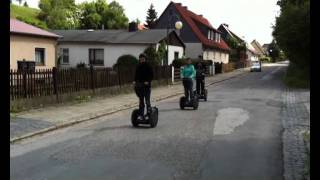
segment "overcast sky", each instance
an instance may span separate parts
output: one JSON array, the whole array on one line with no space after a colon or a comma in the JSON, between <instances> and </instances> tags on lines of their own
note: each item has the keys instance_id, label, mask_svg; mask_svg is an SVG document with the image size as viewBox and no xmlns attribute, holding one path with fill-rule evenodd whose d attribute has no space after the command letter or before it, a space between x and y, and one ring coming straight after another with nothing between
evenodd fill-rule
<instances>
[{"instance_id":1,"label":"overcast sky","mask_svg":"<svg viewBox=\"0 0 320 180\"><path fill-rule=\"evenodd\" d=\"M201 14L210 21L214 28L218 28L221 23L225 23L229 24L229 28L235 33L240 36L243 36L249 43L254 39L258 40L261 45L265 43L270 43L272 39L272 24L275 24L275 18L279 13L279 8L276 4L277 0L197 0L173 0L173 2L180 2L190 10L197 14ZM158 14L159 17L163 11L170 2L170 0L115 0L118 2L124 7L126 14L130 21L137 18L142 21L145 21L146 17L146 13L151 3L153 3ZM26 0L30 7L38 8L38 4L39 0ZM76 0L76 3L80 3L86 1L93 1L91 0Z\"/></svg>"}]
</instances>

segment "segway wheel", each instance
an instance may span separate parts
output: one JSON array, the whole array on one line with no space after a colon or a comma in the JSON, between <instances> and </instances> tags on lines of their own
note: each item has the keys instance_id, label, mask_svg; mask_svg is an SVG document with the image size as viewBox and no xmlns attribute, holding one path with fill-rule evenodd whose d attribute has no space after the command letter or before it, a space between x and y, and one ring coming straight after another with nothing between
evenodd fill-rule
<instances>
[{"instance_id":1,"label":"segway wheel","mask_svg":"<svg viewBox=\"0 0 320 180\"><path fill-rule=\"evenodd\" d=\"M196 96L193 100L193 109L196 110L197 110L199 105L199 101L197 97Z\"/></svg>"},{"instance_id":2,"label":"segway wheel","mask_svg":"<svg viewBox=\"0 0 320 180\"><path fill-rule=\"evenodd\" d=\"M152 112L150 120L150 127L153 128L157 126L158 120L158 109L155 107L153 107L152 110Z\"/></svg>"},{"instance_id":3,"label":"segway wheel","mask_svg":"<svg viewBox=\"0 0 320 180\"><path fill-rule=\"evenodd\" d=\"M183 110L185 106L186 101L186 97L181 97L180 100L180 109L182 109Z\"/></svg>"},{"instance_id":4,"label":"segway wheel","mask_svg":"<svg viewBox=\"0 0 320 180\"><path fill-rule=\"evenodd\" d=\"M205 89L204 100L207 101L207 96L208 92L207 89Z\"/></svg>"},{"instance_id":5,"label":"segway wheel","mask_svg":"<svg viewBox=\"0 0 320 180\"><path fill-rule=\"evenodd\" d=\"M139 124L137 119L139 114L139 110L137 109L135 109L132 113L131 118L131 122L133 126L134 127L138 127Z\"/></svg>"}]
</instances>

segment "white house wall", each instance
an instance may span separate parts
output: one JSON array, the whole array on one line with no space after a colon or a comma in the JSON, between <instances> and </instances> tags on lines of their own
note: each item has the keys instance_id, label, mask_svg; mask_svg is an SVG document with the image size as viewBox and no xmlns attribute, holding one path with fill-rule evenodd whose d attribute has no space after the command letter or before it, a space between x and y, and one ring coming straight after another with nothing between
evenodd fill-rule
<instances>
[{"instance_id":1,"label":"white house wall","mask_svg":"<svg viewBox=\"0 0 320 180\"><path fill-rule=\"evenodd\" d=\"M203 59L206 60L212 60L214 62L219 62L219 63L221 62L225 64L229 63L229 55L230 54L226 53L220 51L212 50L207 50L203 52Z\"/></svg>"},{"instance_id":2,"label":"white house wall","mask_svg":"<svg viewBox=\"0 0 320 180\"><path fill-rule=\"evenodd\" d=\"M148 46L149 45L114 45L116 44L110 45L99 45L77 44L59 44L57 49L64 48L69 48L69 64L67 65L63 65L61 66L70 67L74 67L78 64L83 62L87 64L89 63L89 49L94 48L100 49L104 49L104 66L109 67L113 66L116 62L118 58L119 57L126 54L130 54L138 58L139 54L143 52Z\"/></svg>"},{"instance_id":3,"label":"white house wall","mask_svg":"<svg viewBox=\"0 0 320 180\"><path fill-rule=\"evenodd\" d=\"M169 65L173 62L174 58L174 54L175 52L179 52L179 58L182 58L184 54L184 50L183 47L177 46L175 46L169 45L169 54L168 63Z\"/></svg>"}]
</instances>

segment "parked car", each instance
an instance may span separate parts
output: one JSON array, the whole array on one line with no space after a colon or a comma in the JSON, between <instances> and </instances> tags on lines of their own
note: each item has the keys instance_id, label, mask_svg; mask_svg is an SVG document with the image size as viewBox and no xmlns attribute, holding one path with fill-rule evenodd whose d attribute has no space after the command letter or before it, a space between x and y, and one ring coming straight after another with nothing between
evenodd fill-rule
<instances>
[{"instance_id":1,"label":"parked car","mask_svg":"<svg viewBox=\"0 0 320 180\"><path fill-rule=\"evenodd\" d=\"M261 72L261 62L259 61L253 61L251 65L250 72L257 71L257 72Z\"/></svg>"}]
</instances>

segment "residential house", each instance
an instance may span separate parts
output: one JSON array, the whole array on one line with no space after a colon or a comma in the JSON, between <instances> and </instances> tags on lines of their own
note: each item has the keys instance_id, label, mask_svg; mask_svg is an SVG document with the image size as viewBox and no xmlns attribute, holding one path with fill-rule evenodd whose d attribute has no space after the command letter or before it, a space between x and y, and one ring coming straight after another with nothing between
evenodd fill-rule
<instances>
[{"instance_id":1,"label":"residential house","mask_svg":"<svg viewBox=\"0 0 320 180\"><path fill-rule=\"evenodd\" d=\"M266 56L267 55L265 50L264 49L257 40L253 40L251 43L251 44L257 52L259 56L259 57Z\"/></svg>"},{"instance_id":2,"label":"residential house","mask_svg":"<svg viewBox=\"0 0 320 180\"><path fill-rule=\"evenodd\" d=\"M262 46L264 50L265 51L267 56L269 56L269 54L268 49L270 44L263 44L263 46Z\"/></svg>"},{"instance_id":3,"label":"residential house","mask_svg":"<svg viewBox=\"0 0 320 180\"><path fill-rule=\"evenodd\" d=\"M183 25L181 30L176 30L185 44L186 48L185 53L187 57L193 58L197 58L201 57L205 60L211 60L214 62L218 62L229 63L229 55L230 49L221 37L221 32L214 28L206 18L191 11L185 6L179 3L170 2L164 11L155 23L154 29L174 29L175 25L175 22L181 21Z\"/></svg>"},{"instance_id":4,"label":"residential house","mask_svg":"<svg viewBox=\"0 0 320 180\"><path fill-rule=\"evenodd\" d=\"M60 64L63 67L75 67L77 64L82 63L99 67L112 67L120 56L129 54L138 58L139 54L143 52L147 48L151 46L158 49L161 43L167 39L167 34L166 30L137 30L137 28L131 28L129 30L56 30L52 31L64 37L58 39L59 56L61 57ZM175 31L170 31L168 36L169 38L169 56L168 60L170 64L175 58L181 58L184 54L185 45L184 44Z\"/></svg>"},{"instance_id":5,"label":"residential house","mask_svg":"<svg viewBox=\"0 0 320 180\"><path fill-rule=\"evenodd\" d=\"M27 61L35 62L35 69L42 69L55 67L56 57L56 48L57 40L59 36L55 34L33 26L20 21L15 19L10 19L10 69L17 69L22 67L20 65L18 68L18 62L23 61L23 60Z\"/></svg>"},{"instance_id":6,"label":"residential house","mask_svg":"<svg viewBox=\"0 0 320 180\"><path fill-rule=\"evenodd\" d=\"M246 42L244 38L242 38L238 35L231 31L228 24L224 23L219 26L218 30L222 32L222 37L227 43L228 41L228 39L232 39L236 42L235 43L246 45L246 48L241 50L237 49L232 49L232 53L231 55L232 61L248 62L258 60L258 54L256 50L250 44ZM229 46L231 46L230 43Z\"/></svg>"}]
</instances>

